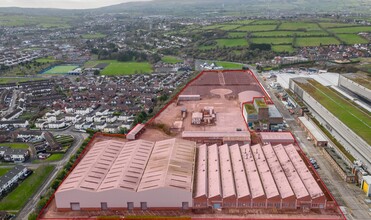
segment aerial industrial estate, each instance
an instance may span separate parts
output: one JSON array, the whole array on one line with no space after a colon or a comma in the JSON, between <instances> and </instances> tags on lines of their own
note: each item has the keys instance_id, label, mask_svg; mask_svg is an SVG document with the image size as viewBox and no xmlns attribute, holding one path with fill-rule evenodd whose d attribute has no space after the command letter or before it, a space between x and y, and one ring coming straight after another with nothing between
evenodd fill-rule
<instances>
[{"instance_id":1,"label":"aerial industrial estate","mask_svg":"<svg viewBox=\"0 0 371 220\"><path fill-rule=\"evenodd\" d=\"M246 212L252 215L261 213L279 218L295 218L304 214L311 218L343 219L343 217L336 202L324 184L290 132L269 132L269 128L277 124L282 115L274 111L270 114L267 105L274 105L265 90L251 71L242 70L203 71L190 83L157 115L145 125L139 125L129 132L126 140L115 137L97 136L98 140L90 143L89 150L58 188L55 195L41 217L46 219L57 218L89 216L92 211L113 210L117 213L129 213L133 215L147 211L159 210L163 215L174 212L181 216L185 214L196 218L200 214L206 214L210 217L222 215L228 218L232 216L241 216ZM259 108L256 120L268 123L266 131L260 130L260 122L250 126L243 113L246 103L256 104L260 100L263 107L267 107L266 114ZM271 125L270 115L275 119Z\"/></svg>"},{"instance_id":2,"label":"aerial industrial estate","mask_svg":"<svg viewBox=\"0 0 371 220\"><path fill-rule=\"evenodd\" d=\"M342 1L306 1L214 0L173 2L169 0L134 2L92 9L95 0L88 0L82 4L56 0L40 5L36 0L33 8L22 8L30 5L10 0L0 4L0 219L298 219L371 219L371 43L371 2L362 0ZM7 8L8 4L21 7Z\"/></svg>"}]
</instances>

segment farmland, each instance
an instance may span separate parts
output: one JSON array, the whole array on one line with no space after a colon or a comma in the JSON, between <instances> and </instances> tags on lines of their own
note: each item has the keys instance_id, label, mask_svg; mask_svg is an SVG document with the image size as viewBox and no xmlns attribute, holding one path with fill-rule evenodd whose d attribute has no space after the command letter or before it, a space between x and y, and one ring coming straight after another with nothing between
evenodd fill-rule
<instances>
[{"instance_id":1,"label":"farmland","mask_svg":"<svg viewBox=\"0 0 371 220\"><path fill-rule=\"evenodd\" d=\"M261 44L274 44L272 45L279 44L292 44L293 39L291 38L280 38L276 37L278 38L252 38L252 43Z\"/></svg>"},{"instance_id":2,"label":"farmland","mask_svg":"<svg viewBox=\"0 0 371 220\"><path fill-rule=\"evenodd\" d=\"M338 37L347 44L364 44L368 43L368 41L360 36L359 36L355 34L337 34Z\"/></svg>"},{"instance_id":3,"label":"farmland","mask_svg":"<svg viewBox=\"0 0 371 220\"><path fill-rule=\"evenodd\" d=\"M103 69L101 73L101 74L110 76L119 75L128 75L138 73L151 73L152 71L152 67L149 63L145 62L121 62L114 60L100 60L98 61L90 61L86 63L85 62L85 67L93 67L99 64L108 64L108 66Z\"/></svg>"},{"instance_id":4,"label":"farmland","mask_svg":"<svg viewBox=\"0 0 371 220\"><path fill-rule=\"evenodd\" d=\"M215 37L211 37L206 41L196 43L196 47L201 51L208 50L225 49L230 51L230 48L235 49L235 47L243 47L248 50L249 43L258 44L270 44L272 51L278 53L287 52L291 53L295 51L295 48L319 46L323 45L356 44L365 44L370 42L357 34L361 32L371 32L371 26L362 26L349 23L331 22L331 18L321 22L299 21L265 20L248 20L234 21L226 23L218 23L194 29L188 29L188 33L201 34L200 30L206 30L210 36L215 31ZM233 53L239 55L242 53Z\"/></svg>"},{"instance_id":5,"label":"farmland","mask_svg":"<svg viewBox=\"0 0 371 220\"><path fill-rule=\"evenodd\" d=\"M228 35L228 37L233 38L242 38L246 36L248 34L244 32L229 32Z\"/></svg>"},{"instance_id":6,"label":"farmland","mask_svg":"<svg viewBox=\"0 0 371 220\"><path fill-rule=\"evenodd\" d=\"M371 119L370 115L366 113L356 106L349 101L345 99L331 89L322 85L314 80L308 80L309 83L305 84L300 82L300 86L305 90L322 105L327 109L333 114L335 115L346 125L361 137L369 144L371 143L371 137L369 134L369 129L371 125Z\"/></svg>"},{"instance_id":7,"label":"farmland","mask_svg":"<svg viewBox=\"0 0 371 220\"><path fill-rule=\"evenodd\" d=\"M315 23L303 22L284 22L286 23L282 23L279 27L279 30L302 30L311 31L316 30L320 30L322 29L318 26L319 25Z\"/></svg>"},{"instance_id":8,"label":"farmland","mask_svg":"<svg viewBox=\"0 0 371 220\"><path fill-rule=\"evenodd\" d=\"M332 28L328 29L329 31L337 34L342 33L354 33L367 32L371 32L371 26L360 26L356 27L348 27L336 28Z\"/></svg>"},{"instance_id":9,"label":"farmland","mask_svg":"<svg viewBox=\"0 0 371 220\"><path fill-rule=\"evenodd\" d=\"M23 26L37 26L45 28L67 28L71 27L70 22L73 20L70 18L61 18L49 16L37 16L17 15L0 15L0 26L14 27Z\"/></svg>"},{"instance_id":10,"label":"farmland","mask_svg":"<svg viewBox=\"0 0 371 220\"><path fill-rule=\"evenodd\" d=\"M248 41L247 43L246 39L241 38L239 39L218 39L216 40L217 44L217 46L222 47L233 47L242 46L246 46L248 45Z\"/></svg>"},{"instance_id":11,"label":"farmland","mask_svg":"<svg viewBox=\"0 0 371 220\"><path fill-rule=\"evenodd\" d=\"M247 26L242 26L239 28L235 30L238 31L253 32L264 31L270 31L275 30L275 29L277 25L249 25Z\"/></svg>"},{"instance_id":12,"label":"farmland","mask_svg":"<svg viewBox=\"0 0 371 220\"><path fill-rule=\"evenodd\" d=\"M327 45L336 44L340 44L340 43L336 38L332 37L304 37L302 38L297 38L295 47L296 46L300 47L313 46Z\"/></svg>"}]
</instances>

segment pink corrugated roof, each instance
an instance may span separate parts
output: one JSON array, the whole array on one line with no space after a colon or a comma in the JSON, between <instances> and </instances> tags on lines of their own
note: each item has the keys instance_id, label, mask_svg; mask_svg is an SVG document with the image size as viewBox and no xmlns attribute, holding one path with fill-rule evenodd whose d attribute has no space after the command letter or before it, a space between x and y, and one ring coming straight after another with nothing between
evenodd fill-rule
<instances>
[{"instance_id":1,"label":"pink corrugated roof","mask_svg":"<svg viewBox=\"0 0 371 220\"><path fill-rule=\"evenodd\" d=\"M221 169L222 191L223 198L231 197L232 196L236 196L235 187L234 181L232 168L230 155L229 151L229 147L226 143L225 145L219 146L220 170Z\"/></svg>"},{"instance_id":2,"label":"pink corrugated roof","mask_svg":"<svg viewBox=\"0 0 371 220\"><path fill-rule=\"evenodd\" d=\"M196 183L194 194L194 197L198 197L205 196L207 197L207 147L204 143L204 145L199 146L197 152L197 158L196 175L195 179Z\"/></svg>"},{"instance_id":3,"label":"pink corrugated roof","mask_svg":"<svg viewBox=\"0 0 371 220\"><path fill-rule=\"evenodd\" d=\"M295 168L287 154L282 145L278 145L272 146L280 163L284 171L286 176L289 181L292 188L295 194L297 199L299 199L304 198L309 196L309 194L304 184Z\"/></svg>"},{"instance_id":4,"label":"pink corrugated roof","mask_svg":"<svg viewBox=\"0 0 371 220\"><path fill-rule=\"evenodd\" d=\"M287 146L286 145L285 149L288 155L293 163L303 182L312 198L313 199L323 196L325 196L323 192L305 164L299 154L295 147L292 144Z\"/></svg>"},{"instance_id":5,"label":"pink corrugated roof","mask_svg":"<svg viewBox=\"0 0 371 220\"><path fill-rule=\"evenodd\" d=\"M210 198L218 196L222 196L221 185L220 172L219 165L219 161L218 148L216 144L213 145L208 147L208 197Z\"/></svg>"},{"instance_id":6,"label":"pink corrugated roof","mask_svg":"<svg viewBox=\"0 0 371 220\"><path fill-rule=\"evenodd\" d=\"M267 160L267 162L273 175L273 177L280 193L281 197L284 199L289 197L296 196L295 195L284 172L279 162L277 157L274 152L272 146L269 144L264 146L263 145L262 149L264 153Z\"/></svg>"},{"instance_id":7,"label":"pink corrugated roof","mask_svg":"<svg viewBox=\"0 0 371 220\"><path fill-rule=\"evenodd\" d=\"M258 145L254 145L251 147L251 151L254 157L260 176L264 189L267 198L271 198L279 196L279 193L271 172L266 160L265 156L262 150L262 148L260 144L256 144Z\"/></svg>"},{"instance_id":8,"label":"pink corrugated roof","mask_svg":"<svg viewBox=\"0 0 371 220\"><path fill-rule=\"evenodd\" d=\"M243 163L239 146L236 144L229 147L230 151L232 164L237 194L238 198L247 197L245 196L250 196L250 194L249 185L247 180L245 168Z\"/></svg>"},{"instance_id":9,"label":"pink corrugated roof","mask_svg":"<svg viewBox=\"0 0 371 220\"><path fill-rule=\"evenodd\" d=\"M262 183L261 183L258 171L249 145L244 145L240 147L240 149L242 154L242 158L244 162L245 168L247 174L247 178L249 183L250 189L251 195L252 193L252 198L256 198L260 197L265 196L265 195Z\"/></svg>"},{"instance_id":10,"label":"pink corrugated roof","mask_svg":"<svg viewBox=\"0 0 371 220\"><path fill-rule=\"evenodd\" d=\"M174 187L185 190L192 191L195 159L195 151L196 143L189 141L177 139L170 139L154 143L149 141L140 140L129 142L124 142L112 140L99 142L95 143L81 161L66 179L58 190L58 192L73 189L79 189L93 191L102 191L116 188L133 191L138 191L151 189L159 187ZM157 176L154 180L154 176Z\"/></svg>"}]
</instances>

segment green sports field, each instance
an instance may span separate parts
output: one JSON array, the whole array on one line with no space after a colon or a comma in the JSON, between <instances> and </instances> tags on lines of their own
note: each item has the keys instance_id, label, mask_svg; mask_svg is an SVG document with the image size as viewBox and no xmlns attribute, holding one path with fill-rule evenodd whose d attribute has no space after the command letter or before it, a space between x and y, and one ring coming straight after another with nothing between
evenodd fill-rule
<instances>
[{"instance_id":1,"label":"green sports field","mask_svg":"<svg viewBox=\"0 0 371 220\"><path fill-rule=\"evenodd\" d=\"M150 63L146 62L120 62L116 60L100 60L98 61L90 61L86 63L85 62L85 67L93 67L99 64L108 64L101 72L102 75L114 76L115 75L128 75L138 73L151 73L152 71L152 67Z\"/></svg>"},{"instance_id":2,"label":"green sports field","mask_svg":"<svg viewBox=\"0 0 371 220\"><path fill-rule=\"evenodd\" d=\"M341 96L333 90L328 87L326 87L314 80L308 80L309 83L305 84L303 83L299 83L302 88L306 91L322 105L333 114L338 118L346 125L361 137L369 144L371 144L371 137L370 133L371 121L371 115L365 112L352 103Z\"/></svg>"},{"instance_id":3,"label":"green sports field","mask_svg":"<svg viewBox=\"0 0 371 220\"><path fill-rule=\"evenodd\" d=\"M65 74L79 67L80 66L74 65L60 65L56 66L45 72L42 74Z\"/></svg>"}]
</instances>

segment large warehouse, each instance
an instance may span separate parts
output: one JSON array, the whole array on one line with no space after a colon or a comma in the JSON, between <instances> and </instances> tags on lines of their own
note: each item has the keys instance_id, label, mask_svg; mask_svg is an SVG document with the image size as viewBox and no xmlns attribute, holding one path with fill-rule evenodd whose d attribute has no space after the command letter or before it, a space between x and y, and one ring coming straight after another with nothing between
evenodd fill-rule
<instances>
[{"instance_id":1,"label":"large warehouse","mask_svg":"<svg viewBox=\"0 0 371 220\"><path fill-rule=\"evenodd\" d=\"M325 195L301 158L295 146L291 144L286 146L269 144L262 146L259 144L251 146L247 145L240 146L236 145L229 146L225 144L221 146L214 145L210 146L203 145L198 148L194 196L193 203L195 208L211 207L218 208L237 207L244 208L275 208L279 209L314 208L324 208L333 206L333 203L328 203Z\"/></svg>"},{"instance_id":2,"label":"large warehouse","mask_svg":"<svg viewBox=\"0 0 371 220\"><path fill-rule=\"evenodd\" d=\"M193 181L195 162L196 145L194 142L178 139L163 140L165 141L152 142L141 140L126 142L112 140L99 142L93 145L89 151L58 189L55 195L57 208L59 211L78 210L132 209L143 209L152 208L161 209L172 208L188 209L192 204Z\"/></svg>"}]
</instances>

